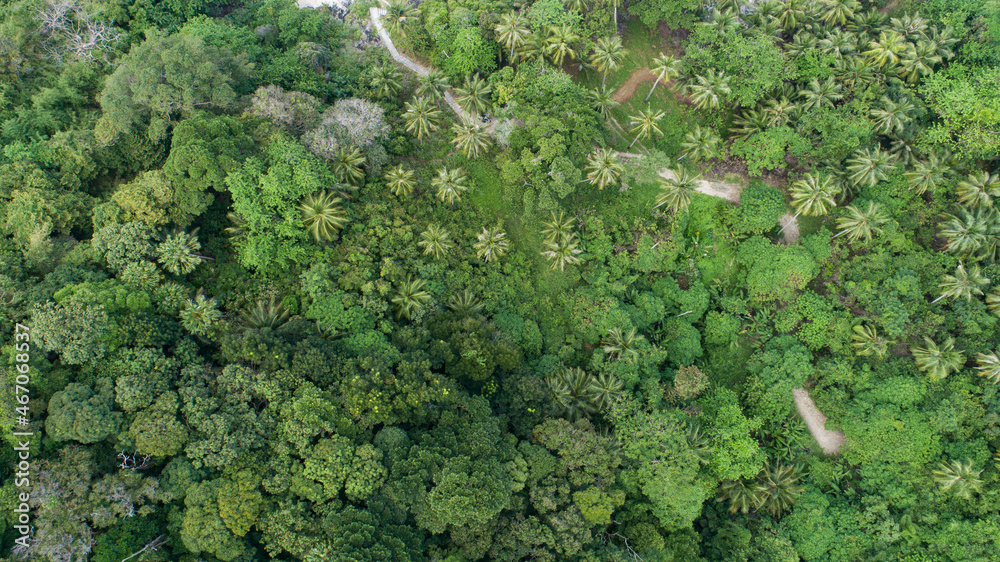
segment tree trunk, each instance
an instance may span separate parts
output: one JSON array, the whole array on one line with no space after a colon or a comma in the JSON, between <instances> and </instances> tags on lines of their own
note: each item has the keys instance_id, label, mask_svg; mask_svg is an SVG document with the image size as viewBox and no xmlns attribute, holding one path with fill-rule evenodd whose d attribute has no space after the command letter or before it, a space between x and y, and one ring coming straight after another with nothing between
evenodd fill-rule
<instances>
[{"instance_id":1,"label":"tree trunk","mask_svg":"<svg viewBox=\"0 0 1000 562\"><path fill-rule=\"evenodd\" d=\"M602 81L602 90L605 88L607 72L605 72Z\"/></svg>"},{"instance_id":2,"label":"tree trunk","mask_svg":"<svg viewBox=\"0 0 1000 562\"><path fill-rule=\"evenodd\" d=\"M654 85L649 92L646 97L644 101L647 102L649 98L655 89L658 84L659 80L659 79L654 80Z\"/></svg>"},{"instance_id":3,"label":"tree trunk","mask_svg":"<svg viewBox=\"0 0 1000 562\"><path fill-rule=\"evenodd\" d=\"M778 234L781 234L787 227L793 223L794 223L797 218L801 213L801 210L800 212L796 213L788 223L780 230L779 230Z\"/></svg>"}]
</instances>

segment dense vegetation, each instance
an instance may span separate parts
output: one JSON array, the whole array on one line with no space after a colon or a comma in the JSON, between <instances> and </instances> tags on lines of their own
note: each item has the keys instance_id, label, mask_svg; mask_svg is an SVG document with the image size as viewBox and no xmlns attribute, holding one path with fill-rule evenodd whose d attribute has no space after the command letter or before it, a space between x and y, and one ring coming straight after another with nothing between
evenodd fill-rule
<instances>
[{"instance_id":1,"label":"dense vegetation","mask_svg":"<svg viewBox=\"0 0 1000 562\"><path fill-rule=\"evenodd\" d=\"M373 40L368 1L341 11L299 8L287 0L0 0L0 285L4 405L0 500L1 560L183 561L318 560L354 561L575 560L983 561L1000 559L1000 9L997 0L930 0L919 2L618 0L391 0L381 20L401 51L432 70L422 77L400 66ZM31 328L31 545L16 545L15 424L15 322ZM797 414L791 389L805 387L847 441L835 455L824 454ZM743 185L739 205L696 191L705 177ZM639 71L656 75L631 93L618 89ZM794 214L800 238L779 231L778 219Z\"/></svg>"}]
</instances>

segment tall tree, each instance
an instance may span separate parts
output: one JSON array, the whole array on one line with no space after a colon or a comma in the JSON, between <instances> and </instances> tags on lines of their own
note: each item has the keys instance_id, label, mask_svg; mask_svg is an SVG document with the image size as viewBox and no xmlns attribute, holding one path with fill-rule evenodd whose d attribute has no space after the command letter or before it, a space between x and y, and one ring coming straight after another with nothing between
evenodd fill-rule
<instances>
[{"instance_id":1,"label":"tall tree","mask_svg":"<svg viewBox=\"0 0 1000 562\"><path fill-rule=\"evenodd\" d=\"M881 226L889 221L875 202L869 201L867 208L862 210L853 205L849 205L844 208L845 216L837 218L837 228L844 229L832 238L846 234L850 241L855 242L862 239L866 242L871 240L874 235L882 232Z\"/></svg>"},{"instance_id":2,"label":"tall tree","mask_svg":"<svg viewBox=\"0 0 1000 562\"><path fill-rule=\"evenodd\" d=\"M416 98L411 102L406 102L405 107L406 111L403 115L407 132L414 134L421 143L437 128L442 115L440 109L432 102L430 98L421 96Z\"/></svg>"},{"instance_id":3,"label":"tall tree","mask_svg":"<svg viewBox=\"0 0 1000 562\"><path fill-rule=\"evenodd\" d=\"M633 128L629 131L636 137L629 146L630 149L641 137L647 140L652 138L653 134L662 135L662 131L659 127L658 123L666 114L661 110L655 110L649 108L640 110L638 115L630 116L630 124Z\"/></svg>"},{"instance_id":4,"label":"tall tree","mask_svg":"<svg viewBox=\"0 0 1000 562\"><path fill-rule=\"evenodd\" d=\"M466 75L463 86L455 89L457 103L461 106L463 110L470 114L474 117L480 114L484 114L488 112L491 105L490 97L493 88L477 74L471 77Z\"/></svg>"},{"instance_id":5,"label":"tall tree","mask_svg":"<svg viewBox=\"0 0 1000 562\"><path fill-rule=\"evenodd\" d=\"M603 37L598 40L590 59L591 64L595 66L598 70L603 73L602 82L602 89L606 84L606 79L608 72L614 71L620 67L627 52L623 46L620 37L615 36L611 37Z\"/></svg>"},{"instance_id":6,"label":"tall tree","mask_svg":"<svg viewBox=\"0 0 1000 562\"><path fill-rule=\"evenodd\" d=\"M523 45L531 32L528 26L527 20L520 12L509 12L501 17L495 29L498 41L507 49L510 51L509 58L513 62L515 50Z\"/></svg>"},{"instance_id":7,"label":"tall tree","mask_svg":"<svg viewBox=\"0 0 1000 562\"><path fill-rule=\"evenodd\" d=\"M651 70L656 77L653 85L644 100L646 103L660 81L665 84L675 78L679 77L681 72L681 61L670 55L661 54L652 60Z\"/></svg>"},{"instance_id":8,"label":"tall tree","mask_svg":"<svg viewBox=\"0 0 1000 562\"><path fill-rule=\"evenodd\" d=\"M451 169L444 167L438 170L438 175L431 182L432 187L435 188L437 197L442 201L447 202L453 206L458 201L461 199L461 194L469 189L464 171L459 168Z\"/></svg>"},{"instance_id":9,"label":"tall tree","mask_svg":"<svg viewBox=\"0 0 1000 562\"><path fill-rule=\"evenodd\" d=\"M617 183L623 170L622 164L618 155L613 149L607 148L598 150L589 156L587 162L585 169L587 172L587 181L595 185L601 190L610 185Z\"/></svg>"},{"instance_id":10,"label":"tall tree","mask_svg":"<svg viewBox=\"0 0 1000 562\"><path fill-rule=\"evenodd\" d=\"M930 303L933 304L946 297L962 298L968 301L975 295L983 295L984 293L982 289L988 285L990 280L982 275L979 265L975 265L968 271L963 264L959 264L955 271L954 275L944 275L939 285L942 292L941 296Z\"/></svg>"}]
</instances>

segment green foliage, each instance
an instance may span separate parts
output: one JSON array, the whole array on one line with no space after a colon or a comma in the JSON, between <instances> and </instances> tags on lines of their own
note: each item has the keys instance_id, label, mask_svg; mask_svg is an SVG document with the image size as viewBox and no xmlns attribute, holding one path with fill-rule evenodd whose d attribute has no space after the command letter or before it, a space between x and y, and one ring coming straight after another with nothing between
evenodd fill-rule
<instances>
[{"instance_id":1,"label":"green foliage","mask_svg":"<svg viewBox=\"0 0 1000 562\"><path fill-rule=\"evenodd\" d=\"M787 166L787 154L796 157L804 156L811 147L807 139L786 125L775 127L770 127L763 131L744 138L737 139L732 145L732 154L744 159L748 167L749 173L752 177L761 175L766 170L784 170Z\"/></svg>"},{"instance_id":2,"label":"green foliage","mask_svg":"<svg viewBox=\"0 0 1000 562\"><path fill-rule=\"evenodd\" d=\"M63 390L54 394L48 403L48 414L45 426L47 434L57 441L73 440L86 444L98 442L118 432L122 419L121 413L113 411L114 401L114 385L110 378L100 378L96 390L83 384L71 383Z\"/></svg>"},{"instance_id":3,"label":"green foliage","mask_svg":"<svg viewBox=\"0 0 1000 562\"><path fill-rule=\"evenodd\" d=\"M246 545L230 531L221 514L222 505L232 503L232 488L236 483L227 479L217 479L192 485L188 490L185 499L185 508L180 531L180 537L185 548L195 554L206 553L226 562L235 558L245 551ZM227 517L233 517L232 507L227 505L225 509ZM224 497L223 489L227 490Z\"/></svg>"}]
</instances>

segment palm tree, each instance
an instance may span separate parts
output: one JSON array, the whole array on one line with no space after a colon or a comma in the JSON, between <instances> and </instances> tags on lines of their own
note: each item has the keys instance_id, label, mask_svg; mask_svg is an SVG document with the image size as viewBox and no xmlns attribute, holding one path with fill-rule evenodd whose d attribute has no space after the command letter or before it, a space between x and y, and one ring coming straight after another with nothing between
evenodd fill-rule
<instances>
[{"instance_id":1,"label":"palm tree","mask_svg":"<svg viewBox=\"0 0 1000 562\"><path fill-rule=\"evenodd\" d=\"M752 480L747 480L741 478L734 480L728 480L721 482L716 501L719 502L729 500L729 511L734 514L738 512L747 514L750 509L754 509L759 502L759 494L756 482Z\"/></svg>"},{"instance_id":2,"label":"palm tree","mask_svg":"<svg viewBox=\"0 0 1000 562\"><path fill-rule=\"evenodd\" d=\"M928 21L918 13L912 14L907 13L898 18L890 18L891 27L902 35L909 37L912 36L925 36L925 32L928 27Z\"/></svg>"},{"instance_id":3,"label":"palm tree","mask_svg":"<svg viewBox=\"0 0 1000 562\"><path fill-rule=\"evenodd\" d=\"M196 253L202 248L196 235L197 229L189 233L182 231L177 231L167 235L164 241L157 245L158 261L163 264L164 269L176 275L184 275L194 270L198 264L207 258Z\"/></svg>"},{"instance_id":4,"label":"palm tree","mask_svg":"<svg viewBox=\"0 0 1000 562\"><path fill-rule=\"evenodd\" d=\"M864 34L873 36L879 33L889 20L888 16L879 12L878 9L873 7L867 12L856 12L852 22L846 26L851 31L858 34Z\"/></svg>"},{"instance_id":5,"label":"palm tree","mask_svg":"<svg viewBox=\"0 0 1000 562\"><path fill-rule=\"evenodd\" d=\"M602 191L606 186L615 184L618 180L623 169L619 156L615 151L609 148L605 148L598 150L589 156L585 169L588 171L587 176L587 181L595 185Z\"/></svg>"},{"instance_id":6,"label":"palm tree","mask_svg":"<svg viewBox=\"0 0 1000 562\"><path fill-rule=\"evenodd\" d=\"M631 134L635 135L635 140L629 145L629 149L639 138L650 139L654 133L662 135L662 131L657 124L666 114L661 110L655 110L648 108L640 111L638 115L630 116Z\"/></svg>"},{"instance_id":7,"label":"palm tree","mask_svg":"<svg viewBox=\"0 0 1000 562\"><path fill-rule=\"evenodd\" d=\"M371 82L371 87L375 90L376 96L384 98L391 98L400 90L400 74L397 68L389 62L385 62L374 70Z\"/></svg>"},{"instance_id":8,"label":"palm tree","mask_svg":"<svg viewBox=\"0 0 1000 562\"><path fill-rule=\"evenodd\" d=\"M510 51L509 59L513 61L515 49L521 46L525 43L527 37L531 34L526 17L516 12L510 12L500 17L500 21L495 28L497 39L504 47Z\"/></svg>"},{"instance_id":9,"label":"palm tree","mask_svg":"<svg viewBox=\"0 0 1000 562\"><path fill-rule=\"evenodd\" d=\"M545 51L552 61L555 66L561 67L566 57L575 60L577 54L575 49L570 45L580 39L580 35L576 34L571 25L567 23L563 23L562 25L552 28L548 36L545 41Z\"/></svg>"},{"instance_id":10,"label":"palm tree","mask_svg":"<svg viewBox=\"0 0 1000 562\"><path fill-rule=\"evenodd\" d=\"M492 91L492 87L477 74L471 77L466 76L462 87L455 89L457 103L461 106L464 111L472 115L476 116L487 113L490 107L490 101L489 97Z\"/></svg>"},{"instance_id":11,"label":"palm tree","mask_svg":"<svg viewBox=\"0 0 1000 562\"><path fill-rule=\"evenodd\" d=\"M995 384L1000 383L1000 358L995 352L990 354L978 353L976 358L977 364L978 376L987 378Z\"/></svg>"},{"instance_id":12,"label":"palm tree","mask_svg":"<svg viewBox=\"0 0 1000 562\"><path fill-rule=\"evenodd\" d=\"M910 350L914 357L916 366L922 371L927 372L933 382L947 377L951 372L958 371L964 363L964 356L962 352L954 350L955 339L949 336L943 345L939 347L935 342L928 337L924 336L926 347L911 347Z\"/></svg>"},{"instance_id":13,"label":"palm tree","mask_svg":"<svg viewBox=\"0 0 1000 562\"><path fill-rule=\"evenodd\" d=\"M423 255L433 255L435 259L440 259L446 255L447 251L454 247L450 239L450 233L446 230L437 224L430 224L421 234L421 241L418 242L418 246L423 247Z\"/></svg>"},{"instance_id":14,"label":"palm tree","mask_svg":"<svg viewBox=\"0 0 1000 562\"><path fill-rule=\"evenodd\" d=\"M442 72L431 67L426 75L418 75L418 87L415 93L419 96L427 97L437 103L444 98L445 93L450 86L447 76Z\"/></svg>"},{"instance_id":15,"label":"palm tree","mask_svg":"<svg viewBox=\"0 0 1000 562\"><path fill-rule=\"evenodd\" d=\"M624 0L607 0L613 8L613 31L617 34L618 30L617 21L617 15L618 9L622 4Z\"/></svg>"},{"instance_id":16,"label":"palm tree","mask_svg":"<svg viewBox=\"0 0 1000 562\"><path fill-rule=\"evenodd\" d=\"M594 109L599 112L603 119L608 119L611 110L619 104L614 100L612 91L602 87L601 89L588 90L588 96Z\"/></svg>"},{"instance_id":17,"label":"palm tree","mask_svg":"<svg viewBox=\"0 0 1000 562\"><path fill-rule=\"evenodd\" d=\"M255 306L250 309L240 311L239 315L244 326L251 328L255 328L260 329L264 328L277 329L284 325L290 317L290 313L280 303L276 303L273 297L267 302L260 300L256 301Z\"/></svg>"},{"instance_id":18,"label":"palm tree","mask_svg":"<svg viewBox=\"0 0 1000 562\"><path fill-rule=\"evenodd\" d=\"M813 78L809 84L809 87L800 91L799 95L805 100L803 103L803 109L808 110L815 108L820 108L826 106L833 108L836 101L843 99L842 86L830 75L824 82L820 83L818 78Z\"/></svg>"},{"instance_id":19,"label":"palm tree","mask_svg":"<svg viewBox=\"0 0 1000 562\"><path fill-rule=\"evenodd\" d=\"M944 275L939 287L942 291L942 295L930 303L933 304L946 297L964 298L967 302L975 295L983 295L982 287L989 285L989 279L982 275L981 271L978 265L972 266L971 270L967 270L963 264L959 264L954 275Z\"/></svg>"},{"instance_id":20,"label":"palm tree","mask_svg":"<svg viewBox=\"0 0 1000 562\"><path fill-rule=\"evenodd\" d=\"M958 215L944 214L943 218L947 220L940 226L940 234L949 240L944 248L947 252L968 256L977 251L986 244L990 231L991 214L982 209L978 209L971 213L964 208L959 210Z\"/></svg>"},{"instance_id":21,"label":"palm tree","mask_svg":"<svg viewBox=\"0 0 1000 562\"><path fill-rule=\"evenodd\" d=\"M421 143L427 137L438 127L438 122L442 116L440 109L427 97L421 96L405 104L406 111L403 115L407 132L414 134Z\"/></svg>"},{"instance_id":22,"label":"palm tree","mask_svg":"<svg viewBox=\"0 0 1000 562\"><path fill-rule=\"evenodd\" d=\"M758 476L757 495L757 509L765 508L772 516L776 517L782 513L791 509L795 502L798 495L804 491L804 487L796 485L800 475L795 466L768 465Z\"/></svg>"},{"instance_id":23,"label":"palm tree","mask_svg":"<svg viewBox=\"0 0 1000 562\"><path fill-rule=\"evenodd\" d=\"M988 208L993 205L992 196L1000 196L1000 175L992 175L984 171L971 174L957 186L958 201L965 206L973 209Z\"/></svg>"},{"instance_id":24,"label":"palm tree","mask_svg":"<svg viewBox=\"0 0 1000 562\"><path fill-rule=\"evenodd\" d=\"M938 51L939 47L935 42L919 39L916 44L907 42L900 56L899 67L897 71L898 76L910 83L915 83L934 72L934 66L941 63L943 59Z\"/></svg>"},{"instance_id":25,"label":"palm tree","mask_svg":"<svg viewBox=\"0 0 1000 562\"><path fill-rule=\"evenodd\" d=\"M899 136L903 134L904 128L913 120L908 114L915 108L914 104L905 98L899 102L895 102L886 96L881 97L882 108L878 109L871 109L870 114L876 126L876 132L885 135Z\"/></svg>"},{"instance_id":26,"label":"palm tree","mask_svg":"<svg viewBox=\"0 0 1000 562\"><path fill-rule=\"evenodd\" d=\"M794 62L803 56L808 53L814 52L820 48L819 43L819 39L812 33L805 30L801 30L794 34L791 42L786 44L785 51L789 58Z\"/></svg>"},{"instance_id":27,"label":"palm tree","mask_svg":"<svg viewBox=\"0 0 1000 562\"><path fill-rule=\"evenodd\" d=\"M331 240L349 221L345 212L340 206L342 199L325 190L308 195L303 199L299 207L302 217L302 222L316 241Z\"/></svg>"},{"instance_id":28,"label":"palm tree","mask_svg":"<svg viewBox=\"0 0 1000 562\"><path fill-rule=\"evenodd\" d=\"M721 9L716 8L711 13L708 21L701 24L714 30L717 35L721 37L737 33L741 27L741 22L736 12L732 9Z\"/></svg>"},{"instance_id":29,"label":"palm tree","mask_svg":"<svg viewBox=\"0 0 1000 562\"><path fill-rule=\"evenodd\" d=\"M660 82L667 83L680 75L682 65L680 60L676 59L671 55L666 55L661 53L659 57L653 59L651 67L651 70L656 77L653 86L648 93L644 100L646 103L656 87Z\"/></svg>"},{"instance_id":30,"label":"palm tree","mask_svg":"<svg viewBox=\"0 0 1000 562\"><path fill-rule=\"evenodd\" d=\"M479 299L466 287L462 292L452 295L447 302L446 305L449 309L457 313L466 315L476 313L482 310L483 305Z\"/></svg>"},{"instance_id":31,"label":"palm tree","mask_svg":"<svg viewBox=\"0 0 1000 562\"><path fill-rule=\"evenodd\" d=\"M905 37L897 31L881 31L877 41L871 41L869 44L870 49L862 53L867 56L881 68L887 65L891 66L897 64L900 59L899 55L903 52L907 43Z\"/></svg>"},{"instance_id":32,"label":"palm tree","mask_svg":"<svg viewBox=\"0 0 1000 562\"><path fill-rule=\"evenodd\" d=\"M431 295L426 291L422 289L426 283L420 279L414 279L408 276L406 280L399 285L397 292L391 301L397 308L397 318L406 317L404 318L411 319L414 312L419 309L424 307L431 299Z\"/></svg>"},{"instance_id":33,"label":"palm tree","mask_svg":"<svg viewBox=\"0 0 1000 562\"><path fill-rule=\"evenodd\" d=\"M414 177L414 171L405 169L401 164L387 170L383 177L384 181L393 194L400 196L406 196L413 192L415 186Z\"/></svg>"},{"instance_id":34,"label":"palm tree","mask_svg":"<svg viewBox=\"0 0 1000 562\"><path fill-rule=\"evenodd\" d=\"M995 290L986 295L986 305L988 310L996 315L1000 316L1000 290Z\"/></svg>"},{"instance_id":35,"label":"palm tree","mask_svg":"<svg viewBox=\"0 0 1000 562\"><path fill-rule=\"evenodd\" d=\"M841 25L846 25L847 21L854 18L855 11L861 8L860 2L856 0L828 0L822 4L821 12L823 21L830 23L838 23Z\"/></svg>"},{"instance_id":36,"label":"palm tree","mask_svg":"<svg viewBox=\"0 0 1000 562\"><path fill-rule=\"evenodd\" d=\"M824 174L814 175L808 172L803 178L796 181L791 185L792 204L796 209L796 214L789 223L790 224L801 214L808 216L821 216L827 214L831 208L835 206L834 198L841 191L841 187L832 175Z\"/></svg>"},{"instance_id":37,"label":"palm tree","mask_svg":"<svg viewBox=\"0 0 1000 562\"><path fill-rule=\"evenodd\" d=\"M870 241L875 234L881 234L882 230L881 226L889 221L876 203L869 201L867 208L863 211L851 204L844 208L846 215L837 219L837 228L844 229L832 238L847 234L848 240L854 242L862 238L866 242Z\"/></svg>"},{"instance_id":38,"label":"palm tree","mask_svg":"<svg viewBox=\"0 0 1000 562\"><path fill-rule=\"evenodd\" d=\"M566 216L561 208L559 211L550 211L550 220L543 222L543 227L540 232L545 236L545 242L555 241L573 236L573 227L575 222L575 218Z\"/></svg>"},{"instance_id":39,"label":"palm tree","mask_svg":"<svg viewBox=\"0 0 1000 562\"><path fill-rule=\"evenodd\" d=\"M419 13L417 9L410 4L409 0L383 0L382 4L385 11L384 20L386 23L386 30L391 34L397 33L402 37L406 37L405 30L405 25L419 18Z\"/></svg>"},{"instance_id":40,"label":"palm tree","mask_svg":"<svg viewBox=\"0 0 1000 562\"><path fill-rule=\"evenodd\" d=\"M739 117L734 119L734 127L730 128L731 135L730 138L734 140L747 139L754 135L765 131L772 126L772 117L768 114L767 110L755 110L744 110Z\"/></svg>"},{"instance_id":41,"label":"palm tree","mask_svg":"<svg viewBox=\"0 0 1000 562\"><path fill-rule=\"evenodd\" d=\"M482 231L477 237L477 241L474 246L478 257L488 263L492 261L496 261L501 257L506 254L508 243L505 232L498 226L490 228L484 227Z\"/></svg>"},{"instance_id":42,"label":"palm tree","mask_svg":"<svg viewBox=\"0 0 1000 562\"><path fill-rule=\"evenodd\" d=\"M612 359L618 361L624 360L630 362L638 358L638 352L635 348L638 342L646 339L641 335L637 335L637 329L633 327L626 331L616 328L609 329L609 336L602 343L604 352Z\"/></svg>"},{"instance_id":43,"label":"palm tree","mask_svg":"<svg viewBox=\"0 0 1000 562\"><path fill-rule=\"evenodd\" d=\"M768 104L763 110L768 118L768 125L772 127L780 126L788 123L799 110L798 106L792 102L786 97L780 97L782 98L769 100Z\"/></svg>"},{"instance_id":44,"label":"palm tree","mask_svg":"<svg viewBox=\"0 0 1000 562\"><path fill-rule=\"evenodd\" d=\"M563 236L556 239L543 242L543 246L547 248L540 253L551 260L550 269L563 271L566 265L572 265L583 261L576 256L582 252L578 247L579 242L574 234L569 236Z\"/></svg>"},{"instance_id":45,"label":"palm tree","mask_svg":"<svg viewBox=\"0 0 1000 562\"><path fill-rule=\"evenodd\" d=\"M213 325L221 319L222 315L218 308L218 304L215 298L208 298L204 293L203 289L199 289L196 294L194 300L187 299L179 313L182 324L189 332L195 335L206 335Z\"/></svg>"},{"instance_id":46,"label":"palm tree","mask_svg":"<svg viewBox=\"0 0 1000 562\"><path fill-rule=\"evenodd\" d=\"M879 359L884 358L888 351L888 347L893 343L878 335L877 330L873 327L865 325L853 326L852 342L851 346L859 356L873 356Z\"/></svg>"},{"instance_id":47,"label":"palm tree","mask_svg":"<svg viewBox=\"0 0 1000 562\"><path fill-rule=\"evenodd\" d=\"M490 143L489 135L485 126L481 123L477 121L475 122L468 122L453 126L452 130L456 135L452 142L454 145L468 157L474 160L478 158L480 152L486 150Z\"/></svg>"},{"instance_id":48,"label":"palm tree","mask_svg":"<svg viewBox=\"0 0 1000 562\"><path fill-rule=\"evenodd\" d=\"M587 393L590 399L599 410L605 410L618 399L621 394L623 386L621 381L613 375L609 374L601 374L596 377L591 377L591 381L587 387Z\"/></svg>"},{"instance_id":49,"label":"palm tree","mask_svg":"<svg viewBox=\"0 0 1000 562\"><path fill-rule=\"evenodd\" d=\"M850 179L856 184L871 187L881 181L888 180L888 174L895 170L896 165L891 162L891 156L877 146L875 149L866 148L858 150L851 158L846 161Z\"/></svg>"},{"instance_id":50,"label":"palm tree","mask_svg":"<svg viewBox=\"0 0 1000 562\"><path fill-rule=\"evenodd\" d=\"M973 493L979 493L982 482L979 476L983 470L974 471L971 460L967 459L963 461L942 461L937 470L932 471L933 478L941 487L942 491L953 491L958 498L970 500Z\"/></svg>"},{"instance_id":51,"label":"palm tree","mask_svg":"<svg viewBox=\"0 0 1000 562\"><path fill-rule=\"evenodd\" d=\"M562 369L557 373L545 378L546 382L553 394L554 402L560 412L573 420L596 413L598 408L593 399L593 393L590 389L590 385L594 382L592 377L578 367Z\"/></svg>"},{"instance_id":52,"label":"palm tree","mask_svg":"<svg viewBox=\"0 0 1000 562\"><path fill-rule=\"evenodd\" d=\"M817 47L825 54L832 54L837 57L838 61L856 50L857 44L857 36L838 28L828 33L826 37L817 43Z\"/></svg>"},{"instance_id":53,"label":"palm tree","mask_svg":"<svg viewBox=\"0 0 1000 562\"><path fill-rule=\"evenodd\" d=\"M227 227L223 230L232 245L238 245L245 241L247 237L247 222L234 212L227 212L227 218L232 225Z\"/></svg>"},{"instance_id":54,"label":"palm tree","mask_svg":"<svg viewBox=\"0 0 1000 562\"><path fill-rule=\"evenodd\" d=\"M805 0L786 0L780 3L780 12L777 18L780 25L786 30L790 30L799 26L801 22L805 17Z\"/></svg>"},{"instance_id":55,"label":"palm tree","mask_svg":"<svg viewBox=\"0 0 1000 562\"><path fill-rule=\"evenodd\" d=\"M709 69L706 75L698 75L694 77L694 83L688 86L691 98L698 109L715 109L719 107L722 101L722 97L731 93L728 78L721 71L717 73L714 69Z\"/></svg>"},{"instance_id":56,"label":"palm tree","mask_svg":"<svg viewBox=\"0 0 1000 562\"><path fill-rule=\"evenodd\" d=\"M934 191L939 183L944 180L944 176L950 169L935 153L929 155L927 162L917 161L914 165L914 169L903 174L907 181L908 188L913 190L919 195L929 190Z\"/></svg>"},{"instance_id":57,"label":"palm tree","mask_svg":"<svg viewBox=\"0 0 1000 562\"><path fill-rule=\"evenodd\" d=\"M520 47L515 48L515 59L518 61L531 61L536 60L544 56L546 52L546 43L545 38L534 33L530 33L525 36L523 43Z\"/></svg>"},{"instance_id":58,"label":"palm tree","mask_svg":"<svg viewBox=\"0 0 1000 562\"><path fill-rule=\"evenodd\" d=\"M687 208L690 203L693 192L697 190L700 174L695 174L686 167L680 167L673 178L661 178L659 182L661 190L655 200L654 209L665 204L673 214Z\"/></svg>"},{"instance_id":59,"label":"palm tree","mask_svg":"<svg viewBox=\"0 0 1000 562\"><path fill-rule=\"evenodd\" d=\"M461 199L461 194L469 189L466 183L466 177L464 172L461 168L451 169L444 167L438 170L438 175L432 179L431 184L436 190L436 194L437 198L454 206L455 203Z\"/></svg>"},{"instance_id":60,"label":"palm tree","mask_svg":"<svg viewBox=\"0 0 1000 562\"><path fill-rule=\"evenodd\" d=\"M620 67L627 52L623 46L620 37L614 36L609 38L605 37L599 38L589 61L603 74L602 83L602 88L605 87L606 79L608 72L615 70Z\"/></svg>"},{"instance_id":61,"label":"palm tree","mask_svg":"<svg viewBox=\"0 0 1000 562\"><path fill-rule=\"evenodd\" d=\"M366 156L355 144L348 147L338 145L332 158L333 172L338 182L356 185L365 177L362 168L366 161Z\"/></svg>"},{"instance_id":62,"label":"palm tree","mask_svg":"<svg viewBox=\"0 0 1000 562\"><path fill-rule=\"evenodd\" d=\"M839 59L835 64L834 75L838 81L851 89L862 87L875 81L875 76L874 63L868 59L862 57L852 56Z\"/></svg>"},{"instance_id":63,"label":"palm tree","mask_svg":"<svg viewBox=\"0 0 1000 562\"><path fill-rule=\"evenodd\" d=\"M709 127L702 128L700 125L696 125L694 130L686 134L684 141L681 144L682 151L681 158L686 158L694 162L713 159L717 154L719 145L721 140L714 130Z\"/></svg>"}]
</instances>

